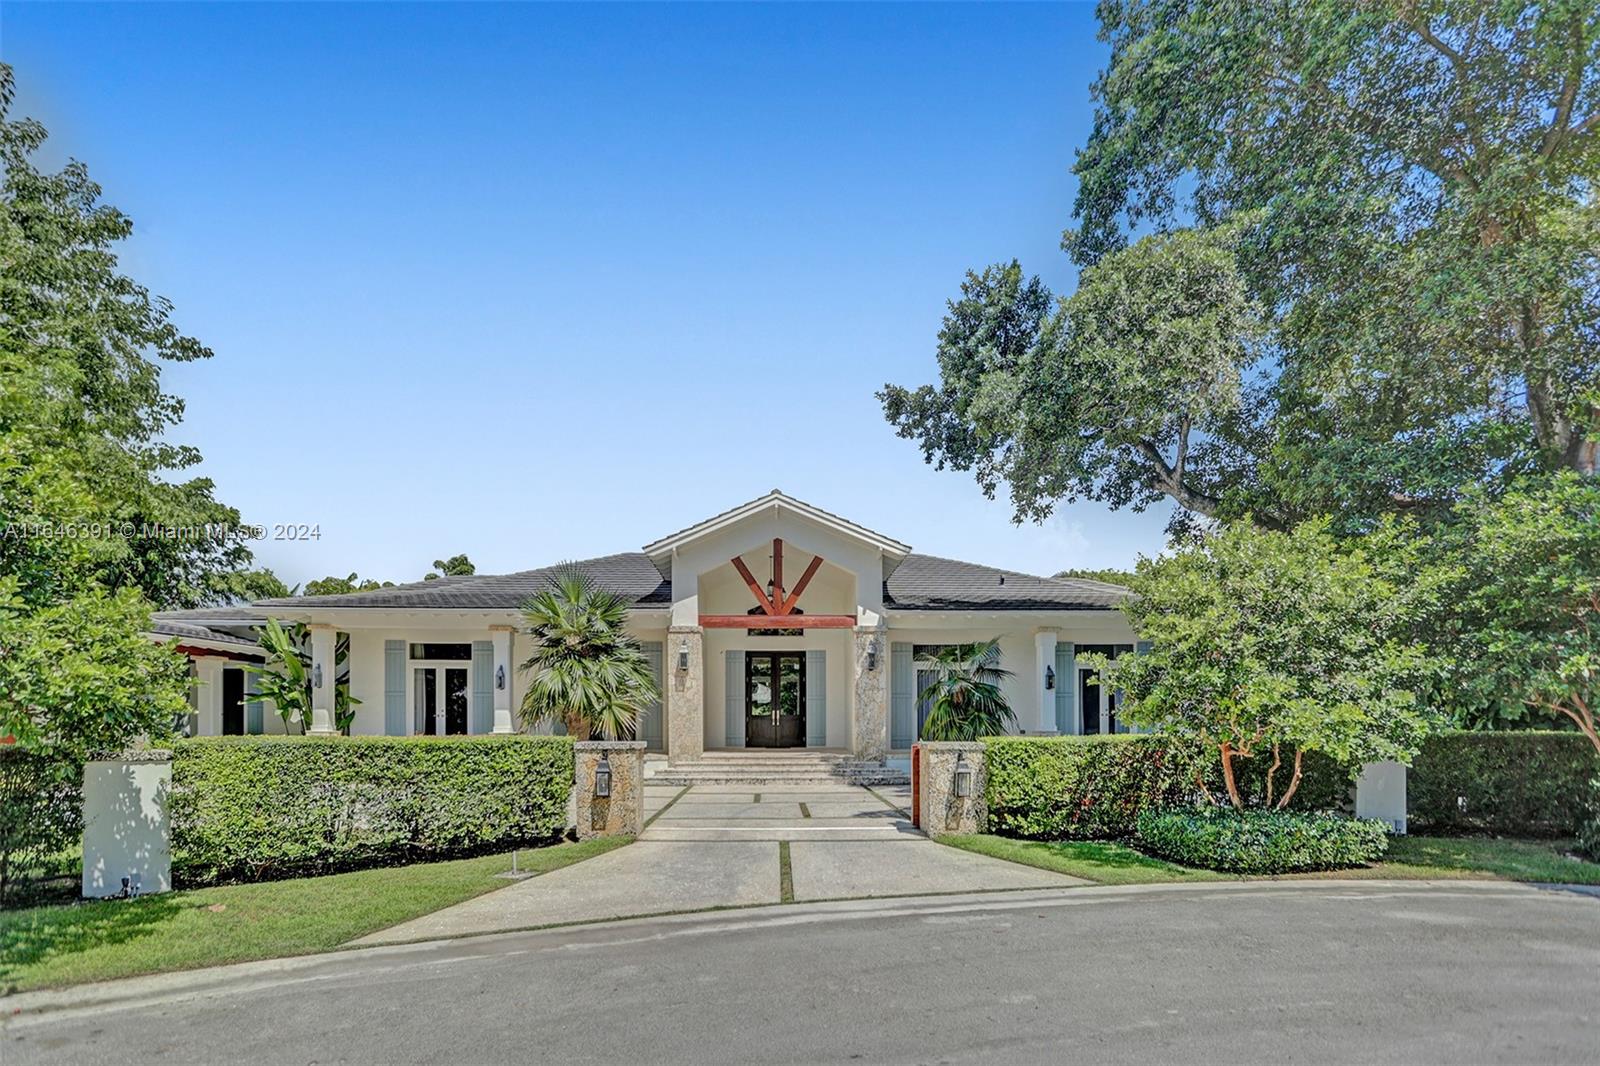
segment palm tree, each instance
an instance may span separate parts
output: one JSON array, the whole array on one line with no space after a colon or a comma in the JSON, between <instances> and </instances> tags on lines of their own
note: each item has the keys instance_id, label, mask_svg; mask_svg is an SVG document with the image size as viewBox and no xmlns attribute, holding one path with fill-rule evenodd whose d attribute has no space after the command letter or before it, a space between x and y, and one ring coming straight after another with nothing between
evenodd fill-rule
<instances>
[{"instance_id":1,"label":"palm tree","mask_svg":"<svg viewBox=\"0 0 1600 1066\"><path fill-rule=\"evenodd\" d=\"M524 604L523 611L534 649L522 669L534 672L520 706L524 721L563 721L569 733L581 741L597 733L608 740L633 737L640 713L659 695L650 664L639 644L625 631L627 601L598 585L578 569L566 565L558 570L552 582Z\"/></svg>"},{"instance_id":2,"label":"palm tree","mask_svg":"<svg viewBox=\"0 0 1600 1066\"><path fill-rule=\"evenodd\" d=\"M940 648L926 665L919 664L919 668L932 671L936 677L919 693L919 700L929 702L930 708L922 729L922 739L933 741L969 741L1005 733L1017 721L1000 687L1013 674L999 666L999 639Z\"/></svg>"}]
</instances>

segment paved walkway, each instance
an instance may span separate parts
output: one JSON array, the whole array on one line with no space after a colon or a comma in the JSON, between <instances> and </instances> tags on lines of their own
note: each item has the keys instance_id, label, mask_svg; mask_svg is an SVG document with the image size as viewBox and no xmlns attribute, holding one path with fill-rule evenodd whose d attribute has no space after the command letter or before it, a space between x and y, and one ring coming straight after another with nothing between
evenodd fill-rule
<instances>
[{"instance_id":1,"label":"paved walkway","mask_svg":"<svg viewBox=\"0 0 1600 1066\"><path fill-rule=\"evenodd\" d=\"M784 902L1074 886L1087 882L938 845L910 826L908 788L872 790L848 785L775 786L756 792L745 786L701 785L688 788L646 785L646 831L634 844L367 936L355 943L378 944L491 932L600 919ZM789 863L787 886L781 856L786 849Z\"/></svg>"}]
</instances>

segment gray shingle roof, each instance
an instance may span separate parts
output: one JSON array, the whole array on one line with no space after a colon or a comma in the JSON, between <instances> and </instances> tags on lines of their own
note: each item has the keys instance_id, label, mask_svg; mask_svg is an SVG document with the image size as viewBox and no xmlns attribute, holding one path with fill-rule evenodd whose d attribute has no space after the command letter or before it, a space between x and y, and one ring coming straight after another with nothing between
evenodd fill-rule
<instances>
[{"instance_id":1,"label":"gray shingle roof","mask_svg":"<svg viewBox=\"0 0 1600 1066\"><path fill-rule=\"evenodd\" d=\"M1052 579L915 553L907 555L884 584L885 604L891 609L1013 611L1110 609L1131 593L1120 586L1084 579ZM471 575L395 586L354 594L261 600L258 607L339 607L449 609L516 609L551 580L557 566L502 575ZM672 588L645 554L635 551L572 563L600 584L641 607L668 606L672 601Z\"/></svg>"},{"instance_id":2,"label":"gray shingle roof","mask_svg":"<svg viewBox=\"0 0 1600 1066\"><path fill-rule=\"evenodd\" d=\"M261 600L259 607L338 607L466 609L518 609L532 594L549 585L560 565L502 575L465 575L393 586L360 593ZM634 552L572 562L598 584L626 598L636 606L668 606L671 602L671 586L643 553Z\"/></svg>"},{"instance_id":3,"label":"gray shingle roof","mask_svg":"<svg viewBox=\"0 0 1600 1066\"><path fill-rule=\"evenodd\" d=\"M1112 609L1132 592L1121 586L1091 580L1047 578L913 552L894 570L884 586L885 606L892 610L977 610L984 611L1099 610Z\"/></svg>"},{"instance_id":4,"label":"gray shingle roof","mask_svg":"<svg viewBox=\"0 0 1600 1066\"><path fill-rule=\"evenodd\" d=\"M180 639L199 640L235 646L242 650L260 651L258 643L234 633L212 628L202 624L157 615L152 618L151 631L160 636L175 637Z\"/></svg>"}]
</instances>

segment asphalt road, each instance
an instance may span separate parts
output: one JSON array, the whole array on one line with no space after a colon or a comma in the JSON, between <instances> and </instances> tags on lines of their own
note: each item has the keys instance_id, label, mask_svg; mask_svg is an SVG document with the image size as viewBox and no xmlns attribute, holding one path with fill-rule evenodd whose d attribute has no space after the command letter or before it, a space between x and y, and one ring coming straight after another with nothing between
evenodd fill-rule
<instances>
[{"instance_id":1,"label":"asphalt road","mask_svg":"<svg viewBox=\"0 0 1600 1066\"><path fill-rule=\"evenodd\" d=\"M0 1059L6 1066L43 1062L796 1062L853 1060L907 1062L1600 1062L1600 899L1559 891L1495 885L1302 882L1290 884L1063 890L766 908L376 949L117 985L118 1002L34 1012L38 998L16 997L0 1009L26 1008L4 1022Z\"/></svg>"}]
</instances>

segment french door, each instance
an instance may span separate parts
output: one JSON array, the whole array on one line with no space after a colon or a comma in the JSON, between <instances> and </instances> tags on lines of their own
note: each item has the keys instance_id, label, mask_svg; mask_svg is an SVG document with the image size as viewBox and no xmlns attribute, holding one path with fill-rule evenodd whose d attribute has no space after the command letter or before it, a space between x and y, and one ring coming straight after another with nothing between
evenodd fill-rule
<instances>
[{"instance_id":1,"label":"french door","mask_svg":"<svg viewBox=\"0 0 1600 1066\"><path fill-rule=\"evenodd\" d=\"M806 734L805 715L805 658L803 652L747 652L745 657L746 747L804 747Z\"/></svg>"},{"instance_id":2,"label":"french door","mask_svg":"<svg viewBox=\"0 0 1600 1066\"><path fill-rule=\"evenodd\" d=\"M465 664L418 664L413 661L412 709L414 733L421 735L464 735L468 733L469 687L469 670Z\"/></svg>"},{"instance_id":3,"label":"french door","mask_svg":"<svg viewBox=\"0 0 1600 1066\"><path fill-rule=\"evenodd\" d=\"M1086 734L1114 733L1118 731L1117 712L1118 692L1103 684L1097 683L1098 671L1089 667L1078 667L1078 704L1081 716L1081 733Z\"/></svg>"}]
</instances>

